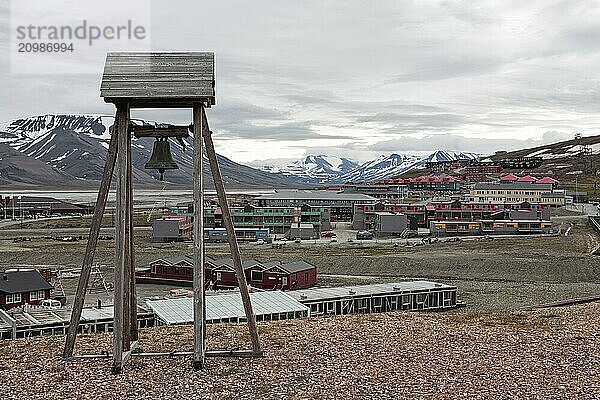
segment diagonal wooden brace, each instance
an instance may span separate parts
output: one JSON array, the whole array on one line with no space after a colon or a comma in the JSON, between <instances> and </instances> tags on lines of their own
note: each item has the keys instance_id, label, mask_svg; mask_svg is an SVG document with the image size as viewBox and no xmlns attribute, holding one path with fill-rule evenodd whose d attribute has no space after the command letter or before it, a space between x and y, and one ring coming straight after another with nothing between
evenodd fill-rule
<instances>
[{"instance_id":1,"label":"diagonal wooden brace","mask_svg":"<svg viewBox=\"0 0 600 400\"><path fill-rule=\"evenodd\" d=\"M223 216L223 221L227 231L227 236L233 260L241 296L246 316L251 339L253 352L257 354L262 354L256 323L256 319L253 310L250 298L248 286L242 263L239 247L236 236L230 211L228 205L224 186L210 130L205 113L204 107L202 107L202 133L217 195Z\"/></svg>"}]
</instances>

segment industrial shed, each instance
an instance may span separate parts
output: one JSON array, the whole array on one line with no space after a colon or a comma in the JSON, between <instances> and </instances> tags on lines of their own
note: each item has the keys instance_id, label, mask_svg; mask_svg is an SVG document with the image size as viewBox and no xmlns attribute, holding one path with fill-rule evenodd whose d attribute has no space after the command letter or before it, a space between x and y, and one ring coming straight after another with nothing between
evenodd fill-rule
<instances>
[{"instance_id":1,"label":"industrial shed","mask_svg":"<svg viewBox=\"0 0 600 400\"><path fill-rule=\"evenodd\" d=\"M386 212L374 212L375 217L373 227L373 232L376 237L382 237L399 236L408 229L408 219L406 214Z\"/></svg>"},{"instance_id":2,"label":"industrial shed","mask_svg":"<svg viewBox=\"0 0 600 400\"><path fill-rule=\"evenodd\" d=\"M427 310L443 310L457 307L457 287L429 281L410 281L405 282L342 287L320 288L294 291L288 294L303 304L309 307L311 316L332 315L339 315L355 313L372 313L402 310L408 311Z\"/></svg>"}]
</instances>

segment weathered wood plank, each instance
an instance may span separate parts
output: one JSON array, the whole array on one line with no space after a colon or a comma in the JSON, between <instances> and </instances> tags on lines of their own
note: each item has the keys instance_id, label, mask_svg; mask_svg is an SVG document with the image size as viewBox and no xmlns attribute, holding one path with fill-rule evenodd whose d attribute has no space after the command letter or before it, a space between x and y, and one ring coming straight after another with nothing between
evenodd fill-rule
<instances>
[{"instance_id":1,"label":"weathered wood plank","mask_svg":"<svg viewBox=\"0 0 600 400\"><path fill-rule=\"evenodd\" d=\"M122 346L124 351L129 351L131 343L131 332L130 328L131 322L131 298L130 294L131 282L131 273L130 268L132 263L131 256L131 240L130 221L131 217L130 213L132 200L130 196L129 183L129 176L131 161L131 137L128 124L125 134L125 142L126 140L125 151L122 153L125 157L124 161L125 167L124 188L121 188L125 191L124 217L121 222L125 228L122 231L124 235L122 238L122 246L124 247L123 258L123 322Z\"/></svg>"},{"instance_id":2,"label":"weathered wood plank","mask_svg":"<svg viewBox=\"0 0 600 400\"><path fill-rule=\"evenodd\" d=\"M129 294L130 298L129 302L130 312L130 327L125 326L124 329L129 330L129 338L137 343L138 337L137 299L135 277L135 252L133 236L134 231L133 216L133 191L132 156L131 135L128 134L128 166L127 186L129 201L128 213L129 247L129 271L130 275L129 284Z\"/></svg>"},{"instance_id":3,"label":"weathered wood plank","mask_svg":"<svg viewBox=\"0 0 600 400\"><path fill-rule=\"evenodd\" d=\"M150 65L133 65L115 66L111 65L106 67L102 76L110 76L127 74L128 75L161 74L180 74L193 72L196 76L207 77L214 76L214 71L212 67L207 65L200 65L191 67L183 65L172 66L168 70L164 68L160 68Z\"/></svg>"},{"instance_id":4,"label":"weathered wood plank","mask_svg":"<svg viewBox=\"0 0 600 400\"><path fill-rule=\"evenodd\" d=\"M189 126L176 126L160 128L155 127L139 126L134 126L136 125L130 127L134 134L136 138L147 137L177 137L184 138L189 136Z\"/></svg>"},{"instance_id":5,"label":"weathered wood plank","mask_svg":"<svg viewBox=\"0 0 600 400\"><path fill-rule=\"evenodd\" d=\"M115 221L115 262L114 285L114 310L113 333L113 373L121 373L123 366L122 360L123 346L123 337L124 317L123 306L124 294L125 244L124 246L126 217L125 208L126 204L127 146L127 138L129 122L129 109L127 104L120 104L117 108L117 115L115 128L115 132L118 136L117 179L117 190L116 205L117 217Z\"/></svg>"},{"instance_id":6,"label":"weathered wood plank","mask_svg":"<svg viewBox=\"0 0 600 400\"><path fill-rule=\"evenodd\" d=\"M204 368L205 356L205 297L204 260L203 197L203 152L202 133L203 125L202 121L203 115L203 105L195 103L193 109L193 129L194 165L193 188L194 217L193 224L194 246L194 264L193 281L194 303L194 348L193 369L200 370Z\"/></svg>"},{"instance_id":7,"label":"weathered wood plank","mask_svg":"<svg viewBox=\"0 0 600 400\"><path fill-rule=\"evenodd\" d=\"M189 69L185 72L180 73L162 72L155 72L132 74L105 74L102 80L102 85L111 82L120 82L124 81L133 82L142 81L153 82L176 81L207 81L212 83L214 77L210 76L199 75L198 73L190 73Z\"/></svg>"},{"instance_id":8,"label":"weathered wood plank","mask_svg":"<svg viewBox=\"0 0 600 400\"><path fill-rule=\"evenodd\" d=\"M166 74L160 79L146 79L144 75L138 76L131 76L130 79L114 79L110 76L102 82L101 88L110 88L131 87L136 87L140 84L154 86L166 86L168 85L186 87L208 87L212 88L214 85L214 80L211 78L198 78L198 77L190 79L171 79L171 75Z\"/></svg>"},{"instance_id":9,"label":"weathered wood plank","mask_svg":"<svg viewBox=\"0 0 600 400\"><path fill-rule=\"evenodd\" d=\"M123 99L128 98L193 98L197 101L201 101L202 98L214 97L214 91L210 88L199 89L187 88L149 88L115 89L106 89L101 91L102 97Z\"/></svg>"},{"instance_id":10,"label":"weathered wood plank","mask_svg":"<svg viewBox=\"0 0 600 400\"><path fill-rule=\"evenodd\" d=\"M214 92L213 81L172 81L166 80L164 81L134 81L106 82L101 88L101 92L107 92L127 90L131 93L135 93L136 91L159 90L164 90L170 92L178 91L184 95L187 93L198 94L213 94Z\"/></svg>"},{"instance_id":11,"label":"weathered wood plank","mask_svg":"<svg viewBox=\"0 0 600 400\"><path fill-rule=\"evenodd\" d=\"M166 51L154 52L107 52L107 59L111 60L130 59L150 58L163 59L182 59L186 60L193 59L207 59L214 58L214 52L191 51L173 52Z\"/></svg>"},{"instance_id":12,"label":"weathered wood plank","mask_svg":"<svg viewBox=\"0 0 600 400\"><path fill-rule=\"evenodd\" d=\"M178 97L174 98L130 98L126 97L118 98L105 97L103 101L110 103L127 102L131 108L192 108L194 103L201 102L205 104L207 108L216 104L215 97L210 97L182 98Z\"/></svg>"}]
</instances>

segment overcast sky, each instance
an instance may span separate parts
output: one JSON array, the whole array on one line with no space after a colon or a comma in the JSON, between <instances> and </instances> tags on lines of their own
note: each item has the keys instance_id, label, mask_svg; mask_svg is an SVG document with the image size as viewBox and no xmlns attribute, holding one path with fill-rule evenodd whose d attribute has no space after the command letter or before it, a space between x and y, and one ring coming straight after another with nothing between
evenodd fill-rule
<instances>
[{"instance_id":1,"label":"overcast sky","mask_svg":"<svg viewBox=\"0 0 600 400\"><path fill-rule=\"evenodd\" d=\"M600 111L600 1L352 1L168 1L152 1L151 37L153 50L213 50L217 56L217 105L207 112L219 152L238 162L284 158L299 158L306 154L342 155L362 161L384 153L410 153L440 149L482 152L525 147L572 137L577 130L584 135L599 135ZM113 108L99 99L100 63L95 74L18 75L10 72L8 37L10 9L3 1L0 10L2 20L0 72L0 122L41 113L113 113ZM177 122L190 123L190 111L135 111L134 116ZM60 12L59 0L51 0Z\"/></svg>"}]
</instances>

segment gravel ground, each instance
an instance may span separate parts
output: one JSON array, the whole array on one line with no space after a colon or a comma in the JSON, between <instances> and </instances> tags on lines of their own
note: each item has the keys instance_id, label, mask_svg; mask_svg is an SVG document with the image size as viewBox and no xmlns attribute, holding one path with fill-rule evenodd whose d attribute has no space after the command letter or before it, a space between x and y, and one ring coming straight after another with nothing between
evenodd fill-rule
<instances>
[{"instance_id":1,"label":"gravel ground","mask_svg":"<svg viewBox=\"0 0 600 400\"><path fill-rule=\"evenodd\" d=\"M4 399L73 399L78 398L111 399L135 398L142 399L232 399L389 399L599 399L600 393L600 302L576 306L527 312L445 313L396 313L345 316L260 323L259 327L266 355L260 359L208 359L205 371L192 372L190 358L134 358L122 376L112 376L108 360L63 361L60 356L64 338L56 336L0 342L0 385ZM144 351L189 350L193 343L191 326L149 328L141 332L141 346ZM246 347L248 341L245 325L223 325L208 326L208 348ZM97 352L110 349L110 334L80 335L76 352Z\"/></svg>"}]
</instances>

